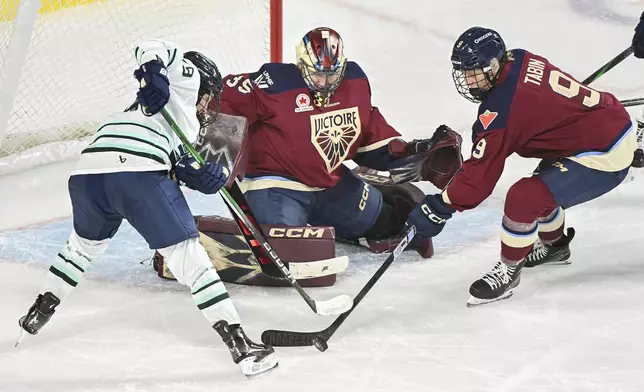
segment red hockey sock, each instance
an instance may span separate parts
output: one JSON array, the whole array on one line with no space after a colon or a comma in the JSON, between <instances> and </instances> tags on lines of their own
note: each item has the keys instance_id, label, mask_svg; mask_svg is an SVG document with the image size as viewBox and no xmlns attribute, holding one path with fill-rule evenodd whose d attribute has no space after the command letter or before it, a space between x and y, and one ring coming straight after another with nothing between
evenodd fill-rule
<instances>
[{"instance_id":1,"label":"red hockey sock","mask_svg":"<svg viewBox=\"0 0 644 392\"><path fill-rule=\"evenodd\" d=\"M505 203L503 222L503 231L501 237L501 259L509 265L520 263L529 252L533 244L539 236L538 231L538 217L549 217L552 212L558 208L553 196L544 182L538 177L522 178L508 190ZM555 216L553 223L557 220Z\"/></svg>"},{"instance_id":2,"label":"red hockey sock","mask_svg":"<svg viewBox=\"0 0 644 392\"><path fill-rule=\"evenodd\" d=\"M539 227L538 232L539 238L544 244L549 245L557 241L562 238L564 234L565 214L563 208L559 207L546 215L538 218Z\"/></svg>"}]
</instances>

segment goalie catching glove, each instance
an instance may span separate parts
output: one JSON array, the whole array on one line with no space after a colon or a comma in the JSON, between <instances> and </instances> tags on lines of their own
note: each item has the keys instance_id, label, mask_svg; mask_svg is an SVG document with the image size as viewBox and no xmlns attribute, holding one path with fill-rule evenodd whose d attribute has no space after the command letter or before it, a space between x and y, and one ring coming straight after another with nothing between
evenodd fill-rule
<instances>
[{"instance_id":1,"label":"goalie catching glove","mask_svg":"<svg viewBox=\"0 0 644 392\"><path fill-rule=\"evenodd\" d=\"M463 160L461 152L461 146L462 140L461 136L446 125L440 125L430 139L413 140L405 145L390 143L390 151L392 155L401 157L399 164L389 170L392 180L396 183L401 183L417 181L428 181L442 190L462 165Z\"/></svg>"}]
</instances>

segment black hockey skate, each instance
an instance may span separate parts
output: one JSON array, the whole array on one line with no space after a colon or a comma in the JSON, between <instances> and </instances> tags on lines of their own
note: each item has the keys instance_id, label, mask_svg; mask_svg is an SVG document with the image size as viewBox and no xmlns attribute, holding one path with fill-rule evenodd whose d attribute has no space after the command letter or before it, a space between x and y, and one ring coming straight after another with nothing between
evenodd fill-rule
<instances>
[{"instance_id":1,"label":"black hockey skate","mask_svg":"<svg viewBox=\"0 0 644 392\"><path fill-rule=\"evenodd\" d=\"M530 252L526 257L524 266L530 268L543 264L564 265L572 263L569 259L571 254L569 244L572 240L574 238L575 232L574 228L568 228L566 234L556 242L547 246L540 241L536 242Z\"/></svg>"},{"instance_id":2,"label":"black hockey skate","mask_svg":"<svg viewBox=\"0 0 644 392\"><path fill-rule=\"evenodd\" d=\"M24 335L24 331L34 336L40 331L49 320L55 312L55 308L60 304L60 300L51 292L47 292L44 294L39 294L34 304L30 308L27 314L19 319L19 325L21 328L21 333L15 345L18 346Z\"/></svg>"},{"instance_id":3,"label":"black hockey skate","mask_svg":"<svg viewBox=\"0 0 644 392\"><path fill-rule=\"evenodd\" d=\"M521 272L524 261L511 267L500 260L491 271L472 284L469 291L471 296L467 304L468 307L471 307L485 304L512 297L514 288L519 285Z\"/></svg>"},{"instance_id":4,"label":"black hockey skate","mask_svg":"<svg viewBox=\"0 0 644 392\"><path fill-rule=\"evenodd\" d=\"M219 334L228 347L234 362L239 365L243 373L248 377L255 376L269 371L277 367L278 363L273 356L274 350L272 346L256 343L248 338L239 324L233 324L229 325L226 321L221 320L212 326Z\"/></svg>"},{"instance_id":5,"label":"black hockey skate","mask_svg":"<svg viewBox=\"0 0 644 392\"><path fill-rule=\"evenodd\" d=\"M31 335L36 335L44 326L49 320L55 312L55 308L60 304L60 300L51 292L47 292L44 294L39 294L35 302L31 307L26 315L20 318L18 325Z\"/></svg>"},{"instance_id":6,"label":"black hockey skate","mask_svg":"<svg viewBox=\"0 0 644 392\"><path fill-rule=\"evenodd\" d=\"M644 167L644 150L640 148L639 148L635 151L633 160L631 164L631 167L636 168L640 168Z\"/></svg>"}]
</instances>

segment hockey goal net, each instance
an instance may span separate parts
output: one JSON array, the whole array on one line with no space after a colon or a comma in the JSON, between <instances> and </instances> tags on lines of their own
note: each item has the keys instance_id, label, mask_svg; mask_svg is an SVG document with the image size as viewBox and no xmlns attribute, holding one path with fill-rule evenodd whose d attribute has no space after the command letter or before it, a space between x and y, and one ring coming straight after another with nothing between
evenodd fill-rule
<instances>
[{"instance_id":1,"label":"hockey goal net","mask_svg":"<svg viewBox=\"0 0 644 392\"><path fill-rule=\"evenodd\" d=\"M223 74L255 70L265 61L281 61L281 0L0 0L0 174L17 171L27 167L76 155L99 123L112 113L124 109L134 101L137 85L131 74L136 65L132 53L137 40L161 37L176 43L184 50L198 50L212 58L218 65Z\"/></svg>"}]
</instances>

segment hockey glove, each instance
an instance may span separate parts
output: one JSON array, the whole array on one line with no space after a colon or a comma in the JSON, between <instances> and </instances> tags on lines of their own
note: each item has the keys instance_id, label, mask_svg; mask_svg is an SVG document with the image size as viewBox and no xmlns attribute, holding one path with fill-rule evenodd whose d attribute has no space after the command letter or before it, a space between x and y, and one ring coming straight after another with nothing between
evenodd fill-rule
<instances>
[{"instance_id":1,"label":"hockey glove","mask_svg":"<svg viewBox=\"0 0 644 392\"><path fill-rule=\"evenodd\" d=\"M452 215L456 210L446 205L443 201L441 194L427 195L422 202L418 204L410 214L406 223L408 226L415 225L417 230L416 236L420 239L433 237L439 234L445 226L446 221L452 217Z\"/></svg>"},{"instance_id":2,"label":"hockey glove","mask_svg":"<svg viewBox=\"0 0 644 392\"><path fill-rule=\"evenodd\" d=\"M145 63L138 69L134 71L134 76L140 83L140 87L137 93L137 101L141 104L143 113L147 116L151 116L159 112L168 103L170 95L169 82L167 75L167 69L161 60L157 59Z\"/></svg>"},{"instance_id":3,"label":"hockey glove","mask_svg":"<svg viewBox=\"0 0 644 392\"><path fill-rule=\"evenodd\" d=\"M229 171L225 166L211 162L207 162L201 167L191 156L183 156L177 163L174 169L174 177L179 183L189 188L205 194L213 194L219 191L225 185L229 175Z\"/></svg>"}]
</instances>

